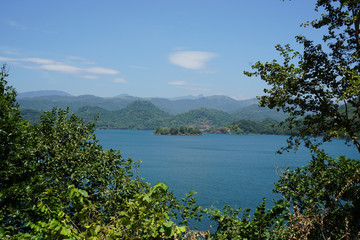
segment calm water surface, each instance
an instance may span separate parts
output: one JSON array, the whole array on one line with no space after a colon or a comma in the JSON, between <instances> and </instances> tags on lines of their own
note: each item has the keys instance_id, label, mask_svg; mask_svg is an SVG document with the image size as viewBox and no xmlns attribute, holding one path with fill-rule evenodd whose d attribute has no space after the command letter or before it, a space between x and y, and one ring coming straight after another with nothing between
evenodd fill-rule
<instances>
[{"instance_id":1,"label":"calm water surface","mask_svg":"<svg viewBox=\"0 0 360 240\"><path fill-rule=\"evenodd\" d=\"M164 136L154 135L152 131L112 130L99 130L95 132L103 147L107 149L120 149L123 157L130 157L134 160L141 160L141 174L149 183L165 182L174 192L177 197L182 197L192 189L198 193L196 196L198 203L204 207L208 207L212 205L221 209L226 203L235 208L249 208L254 209L261 201L264 196L269 200L276 197L272 192L275 183L279 177L278 171L288 167L293 168L307 164L311 157L307 149L302 149L295 153L291 152L280 155L274 152L286 144L287 136L257 135L236 135L206 134L199 136ZM325 147L328 153L335 157L343 155L357 159L359 155L354 147L346 147L343 140L336 140Z\"/></svg>"}]
</instances>

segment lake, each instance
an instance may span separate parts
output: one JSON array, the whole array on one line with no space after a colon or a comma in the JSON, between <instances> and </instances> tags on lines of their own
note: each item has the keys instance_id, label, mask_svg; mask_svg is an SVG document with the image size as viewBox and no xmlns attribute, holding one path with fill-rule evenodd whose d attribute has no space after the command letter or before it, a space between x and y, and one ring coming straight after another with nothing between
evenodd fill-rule
<instances>
[{"instance_id":1,"label":"lake","mask_svg":"<svg viewBox=\"0 0 360 240\"><path fill-rule=\"evenodd\" d=\"M196 197L199 204L206 208L212 205L220 209L227 203L234 208L254 208L261 203L263 196L270 200L276 197L272 192L282 169L291 168L306 165L311 158L309 151L303 148L296 152L290 152L279 155L275 152L286 144L287 136L267 135L239 135L205 134L198 136L178 136L154 135L152 131L114 130L97 130L95 133L101 144L105 149L120 149L123 157L130 157L134 160L141 160L141 175L147 181L154 184L159 181L168 184L177 197L183 197L192 189L197 192ZM347 147L342 140L337 139L325 145L325 150L333 157L344 155L358 160L359 155L354 147Z\"/></svg>"}]
</instances>

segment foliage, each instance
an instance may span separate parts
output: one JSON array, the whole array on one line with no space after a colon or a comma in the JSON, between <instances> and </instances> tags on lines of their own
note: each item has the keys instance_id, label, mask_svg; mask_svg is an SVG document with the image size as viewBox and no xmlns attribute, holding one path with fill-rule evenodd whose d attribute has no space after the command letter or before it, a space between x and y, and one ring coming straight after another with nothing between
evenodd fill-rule
<instances>
[{"instance_id":1,"label":"foliage","mask_svg":"<svg viewBox=\"0 0 360 240\"><path fill-rule=\"evenodd\" d=\"M199 208L194 200L178 201L162 182L152 186L138 177L138 162L122 158L119 151L113 150L103 150L96 139L93 124L86 124L78 117L68 113L69 110L54 109L41 115L39 125L31 125L22 119L15 100L16 93L5 81L6 73L4 65L0 86L1 92L0 101L1 105L0 132L1 140L0 209L0 238L5 239L160 239L180 239L191 229L187 226L187 221L192 218L200 219ZM179 216L181 224L174 222ZM192 197L193 192L186 196Z\"/></svg>"},{"instance_id":2,"label":"foliage","mask_svg":"<svg viewBox=\"0 0 360 240\"><path fill-rule=\"evenodd\" d=\"M257 207L253 216L250 215L251 209L245 209L243 210L240 208L236 210L227 205L223 207L225 208L223 213L219 210L215 208L206 209L205 211L212 220L216 221L218 225L216 232L211 235L215 239L281 239L282 234L279 230L283 229L286 222L287 218L284 214L286 209L287 204L281 200L277 202L272 209L266 211L266 200L263 199L262 203ZM242 215L240 218L239 215L242 211Z\"/></svg>"},{"instance_id":3,"label":"foliage","mask_svg":"<svg viewBox=\"0 0 360 240\"><path fill-rule=\"evenodd\" d=\"M323 7L326 12L318 19L303 25L317 28L327 27L328 33L322 38L330 50L324 50L321 44L316 45L303 36L296 36L297 41L305 48L303 53L296 52L288 45L275 47L283 58L283 64L274 61L263 63L258 62L251 67L257 71L252 73L244 72L249 76L259 76L272 87L264 91L267 95L260 97L260 105L281 110L290 115L287 121L293 126L299 126L298 118L306 115L300 132L298 136L293 136L292 144L298 145L300 138L308 146L315 143L308 136L323 136L323 141L328 141L334 137L346 137L348 141L352 141L360 151L360 145L358 141L358 130L360 126L360 82L359 71L360 67L359 56L360 52L359 31L360 8L357 0L343 0L337 1L317 0L316 9ZM342 111L338 111L342 103L344 107Z\"/></svg>"},{"instance_id":4,"label":"foliage","mask_svg":"<svg viewBox=\"0 0 360 240\"><path fill-rule=\"evenodd\" d=\"M307 166L290 171L286 170L276 185L276 192L281 194L286 201L294 207L289 219L289 227L284 230L291 239L299 239L303 238L318 239L321 235L325 239L355 239L359 237L360 231L360 172L359 174L360 165L359 161L349 159L343 156L337 160L330 157L321 150L316 150L311 162Z\"/></svg>"},{"instance_id":5,"label":"foliage","mask_svg":"<svg viewBox=\"0 0 360 240\"><path fill-rule=\"evenodd\" d=\"M6 66L2 66L0 78L0 157L1 161L0 170L0 232L9 229L15 229L21 226L19 219L13 216L20 213L17 213L10 208L22 208L21 202L15 201L23 194L21 190L17 188L19 182L24 182L28 180L32 170L24 166L22 159L24 154L29 146L28 137L29 136L27 123L22 120L15 97L16 97L16 92L12 87L7 85L7 81L4 79L8 76ZM2 227L4 223L8 223L6 227Z\"/></svg>"},{"instance_id":6,"label":"foliage","mask_svg":"<svg viewBox=\"0 0 360 240\"><path fill-rule=\"evenodd\" d=\"M303 25L317 28L327 28L328 32L323 38L326 48L320 44L316 45L303 36L296 36L297 41L304 47L304 53L296 52L288 45L275 47L283 58L283 63L279 64L276 60L264 63L257 62L253 67L256 72L244 72L249 76L258 76L269 84L270 88L265 90L266 95L260 97L260 105L288 113L290 117L286 120L290 129L296 127L300 130L288 140L289 145L283 149L297 148L302 141L312 151L313 159L307 166L290 171L285 171L276 186L275 192L282 194L284 201L289 205L287 225L283 229L275 231L287 239L356 239L360 237L359 191L359 161L349 159L343 156L335 160L319 149L319 145L336 137L344 137L348 142L352 142L360 152L360 145L358 140L360 123L360 79L359 75L360 65L359 59L360 47L359 35L360 13L359 0L317 0L316 9L323 8L325 12L320 19L309 22Z\"/></svg>"},{"instance_id":7,"label":"foliage","mask_svg":"<svg viewBox=\"0 0 360 240\"><path fill-rule=\"evenodd\" d=\"M28 121L32 124L39 124L40 122L40 120L41 112L35 110L29 109L23 109L22 111L21 109L21 114L22 118L27 120Z\"/></svg>"}]
</instances>

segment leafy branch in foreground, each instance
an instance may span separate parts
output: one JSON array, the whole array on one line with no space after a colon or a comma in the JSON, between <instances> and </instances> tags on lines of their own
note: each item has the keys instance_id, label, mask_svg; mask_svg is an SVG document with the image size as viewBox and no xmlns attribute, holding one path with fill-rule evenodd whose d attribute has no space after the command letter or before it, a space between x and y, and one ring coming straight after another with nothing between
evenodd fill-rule
<instances>
[{"instance_id":1,"label":"leafy branch in foreground","mask_svg":"<svg viewBox=\"0 0 360 240\"><path fill-rule=\"evenodd\" d=\"M289 147L299 142L295 139L304 141L306 145L317 144L310 137L323 136L322 142L329 141L334 137L344 137L349 141L353 142L360 152L359 134L360 124L360 79L359 72L360 68L359 27L360 11L358 1L354 0L329 1L317 0L316 8L324 7L326 13L322 17L306 24L316 28L327 28L328 34L324 35L323 39L330 51L325 51L321 44L315 44L303 36L296 36L297 41L304 47L303 53L296 52L288 45L275 47L283 58L282 65L275 60L271 62L262 63L258 62L252 66L255 72L244 72L249 76L259 76L272 87L265 90L266 95L260 97L260 105L281 110L291 115L287 120L292 127L300 124L299 117L305 116L299 135L291 137L296 141L291 141Z\"/></svg>"},{"instance_id":2,"label":"leafy branch in foreground","mask_svg":"<svg viewBox=\"0 0 360 240\"><path fill-rule=\"evenodd\" d=\"M303 142L312 152L313 158L307 166L290 171L285 171L276 186L275 192L279 193L283 196L283 200L289 205L287 225L278 232L288 239L358 239L360 235L359 195L360 191L359 161L341 156L336 160L326 154L317 147L322 143L329 141L336 137L344 137L348 143L352 143L360 153L359 135L360 121L360 40L360 6L358 0L317 0L316 9L323 8L326 12L318 19L303 25L317 28L327 28L327 34L322 37L328 49L326 52L321 44L316 44L303 36L297 36L296 40L305 48L302 53L296 52L288 45L276 47L283 59L281 64L276 60L264 63L258 62L252 66L255 72L244 72L249 76L258 76L268 84L270 88L264 90L266 95L259 97L261 105L287 113L291 116L286 121L290 128L297 127L299 132L290 136L286 149L296 148Z\"/></svg>"},{"instance_id":3,"label":"leafy branch in foreground","mask_svg":"<svg viewBox=\"0 0 360 240\"><path fill-rule=\"evenodd\" d=\"M197 217L199 210L194 201L179 202L162 182L152 186L138 177L139 162L134 162L131 158L125 159L121 156L120 151L112 150L103 150L94 134L94 125L84 123L81 119L65 110L57 109L41 114L39 125L32 125L22 119L16 103L16 93L14 89L8 86L6 80L7 74L3 66L0 82L0 153L1 157L0 186L0 238L5 239L156 239L179 239L191 230L185 221L181 224L176 223L177 211L182 210L181 218L187 219Z\"/></svg>"}]
</instances>

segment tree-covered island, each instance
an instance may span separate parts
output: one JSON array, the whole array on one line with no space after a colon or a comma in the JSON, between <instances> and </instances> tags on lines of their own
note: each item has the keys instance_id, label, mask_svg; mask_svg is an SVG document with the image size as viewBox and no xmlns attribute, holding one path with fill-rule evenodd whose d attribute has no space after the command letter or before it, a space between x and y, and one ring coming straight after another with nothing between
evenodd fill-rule
<instances>
[{"instance_id":1,"label":"tree-covered island","mask_svg":"<svg viewBox=\"0 0 360 240\"><path fill-rule=\"evenodd\" d=\"M195 128L191 127L182 126L178 128L172 127L173 128L161 127L158 126L154 131L154 134L161 135L201 135L202 133L202 132L199 128L193 127Z\"/></svg>"}]
</instances>

